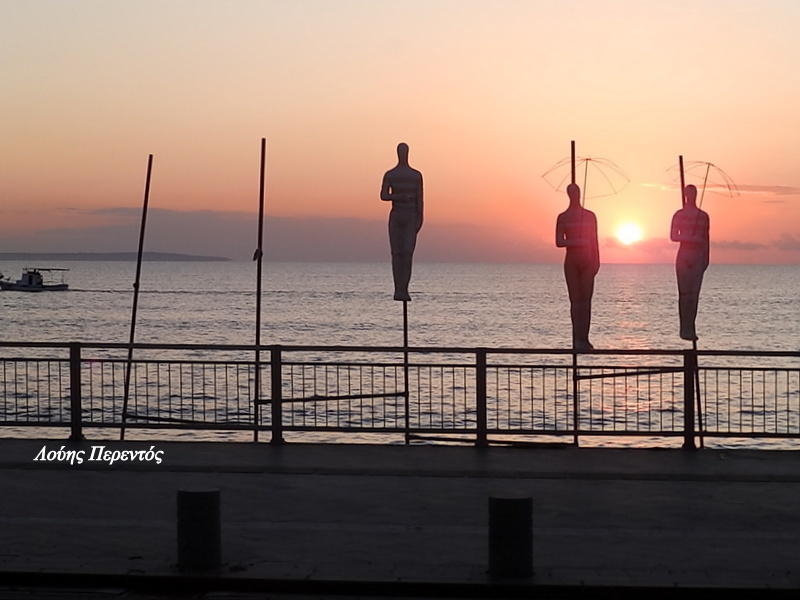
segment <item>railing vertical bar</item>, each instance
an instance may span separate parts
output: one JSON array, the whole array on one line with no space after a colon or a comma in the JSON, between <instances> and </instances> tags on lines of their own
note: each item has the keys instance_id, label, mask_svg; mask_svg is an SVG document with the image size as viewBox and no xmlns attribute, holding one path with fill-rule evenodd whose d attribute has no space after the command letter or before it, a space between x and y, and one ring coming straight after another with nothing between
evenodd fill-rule
<instances>
[{"instance_id":1,"label":"railing vertical bar","mask_svg":"<svg viewBox=\"0 0 800 600\"><path fill-rule=\"evenodd\" d=\"M787 370L785 374L786 376L786 416L786 433L790 434L792 430L791 425L790 414L791 396L790 391L790 387L791 373Z\"/></svg>"}]
</instances>

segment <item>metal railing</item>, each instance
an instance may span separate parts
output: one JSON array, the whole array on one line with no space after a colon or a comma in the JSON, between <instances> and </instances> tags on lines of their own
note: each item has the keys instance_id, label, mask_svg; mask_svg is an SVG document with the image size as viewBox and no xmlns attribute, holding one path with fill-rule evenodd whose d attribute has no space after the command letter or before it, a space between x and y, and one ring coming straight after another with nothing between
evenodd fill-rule
<instances>
[{"instance_id":1,"label":"metal railing","mask_svg":"<svg viewBox=\"0 0 800 600\"><path fill-rule=\"evenodd\" d=\"M769 438L800 439L800 352L735 352L680 350L602 350L579 354L570 350L290 346L215 346L164 344L135 344L132 363L127 361L128 344L11 343L0 343L0 427L69 427L71 438L80 439L91 429L246 431L257 441L267 432L271 443L283 443L287 435L314 433L339 434L343 440L352 434L392 434L408 443L418 439L476 444L522 444L542 441L578 444L581 438L608 436L642 437L680 440L683 448L694 448L706 438ZM130 378L126 394L126 372L130 363Z\"/></svg>"}]
</instances>

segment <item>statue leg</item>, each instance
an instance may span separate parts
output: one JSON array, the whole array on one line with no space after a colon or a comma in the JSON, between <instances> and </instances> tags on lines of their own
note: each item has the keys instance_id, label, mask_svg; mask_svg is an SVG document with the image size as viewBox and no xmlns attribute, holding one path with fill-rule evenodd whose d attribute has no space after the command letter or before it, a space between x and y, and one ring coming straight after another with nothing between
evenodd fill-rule
<instances>
[{"instance_id":1,"label":"statue leg","mask_svg":"<svg viewBox=\"0 0 800 600\"><path fill-rule=\"evenodd\" d=\"M680 337L685 340L694 341L698 339L695 326L699 302L699 295L705 268L701 264L681 267L678 272L679 305Z\"/></svg>"},{"instance_id":2,"label":"statue leg","mask_svg":"<svg viewBox=\"0 0 800 600\"><path fill-rule=\"evenodd\" d=\"M694 341L698 339L695 328L696 316L698 311L699 295L690 293L681 293L679 299L680 338L685 340Z\"/></svg>"},{"instance_id":3,"label":"statue leg","mask_svg":"<svg viewBox=\"0 0 800 600\"><path fill-rule=\"evenodd\" d=\"M416 241L416 230L412 228L413 223L411 219L415 215L397 211L393 209L390 215L389 228L389 233L392 256L392 265L394 285L394 300L403 301L411 300L408 290L411 277L413 254Z\"/></svg>"},{"instance_id":4,"label":"statue leg","mask_svg":"<svg viewBox=\"0 0 800 600\"><path fill-rule=\"evenodd\" d=\"M410 301L411 299L408 290L411 274L411 265L412 258L410 254L392 254L392 260L394 287L394 300L403 301Z\"/></svg>"},{"instance_id":5,"label":"statue leg","mask_svg":"<svg viewBox=\"0 0 800 600\"><path fill-rule=\"evenodd\" d=\"M580 350L590 350L594 347L589 340L589 334L591 322L591 308L593 292L594 274L583 272L577 268L564 266L570 300L570 313L572 324L572 332L573 348Z\"/></svg>"},{"instance_id":6,"label":"statue leg","mask_svg":"<svg viewBox=\"0 0 800 600\"><path fill-rule=\"evenodd\" d=\"M571 311L573 338L573 348L580 350L586 350L593 349L593 346L589 340L589 333L591 321L591 301L585 301L572 302Z\"/></svg>"}]
</instances>

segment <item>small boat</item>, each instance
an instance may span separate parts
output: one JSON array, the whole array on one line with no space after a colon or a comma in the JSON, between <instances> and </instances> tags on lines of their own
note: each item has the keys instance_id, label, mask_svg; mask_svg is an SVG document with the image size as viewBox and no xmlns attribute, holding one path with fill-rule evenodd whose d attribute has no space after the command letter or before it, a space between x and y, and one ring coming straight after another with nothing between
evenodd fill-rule
<instances>
[{"instance_id":1,"label":"small boat","mask_svg":"<svg viewBox=\"0 0 800 600\"><path fill-rule=\"evenodd\" d=\"M63 291L68 290L68 284L64 282L65 274L70 269L56 268L24 268L21 278L15 282L6 279L0 273L0 289L12 291L25 291L29 292L50 291Z\"/></svg>"}]
</instances>

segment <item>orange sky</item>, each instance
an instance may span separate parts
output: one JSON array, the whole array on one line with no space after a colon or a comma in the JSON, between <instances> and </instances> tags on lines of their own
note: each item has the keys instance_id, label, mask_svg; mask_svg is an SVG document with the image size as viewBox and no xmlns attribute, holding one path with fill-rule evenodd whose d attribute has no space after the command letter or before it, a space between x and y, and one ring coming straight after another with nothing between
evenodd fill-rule
<instances>
[{"instance_id":1,"label":"orange sky","mask_svg":"<svg viewBox=\"0 0 800 600\"><path fill-rule=\"evenodd\" d=\"M268 138L267 213L275 217L352 218L385 223L387 208L378 198L381 175L394 165L396 143L409 142L411 164L425 175L426 225L420 235L419 258L436 260L438 245L478 243L485 260L560 261L552 240L555 218L567 201L541 175L569 153L569 141L577 141L578 154L611 159L625 171L631 182L616 196L586 200L598 216L604 262L670 262L675 248L667 241L670 218L680 198L667 171L679 158L718 163L742 189L740 197L706 194L703 206L712 216L712 262L800 262L800 72L799 3L790 0L638 2L634 1L426 0L389 1L351 0L114 2L55 1L0 2L0 218L5 226L0 251L15 252L41 230L41 240L68 240L68 229L81 233L68 249L91 245L87 230L117 224L122 217L103 209L140 207L147 154L155 154L151 206L174 211L256 212L260 137ZM644 241L624 247L610 239L620 224L629 220L643 228ZM177 231L163 251L188 249L192 231ZM476 233L473 240L458 239L457 228ZM123 251L135 248L136 236L120 242ZM451 238L425 241L438 232Z\"/></svg>"}]
</instances>

